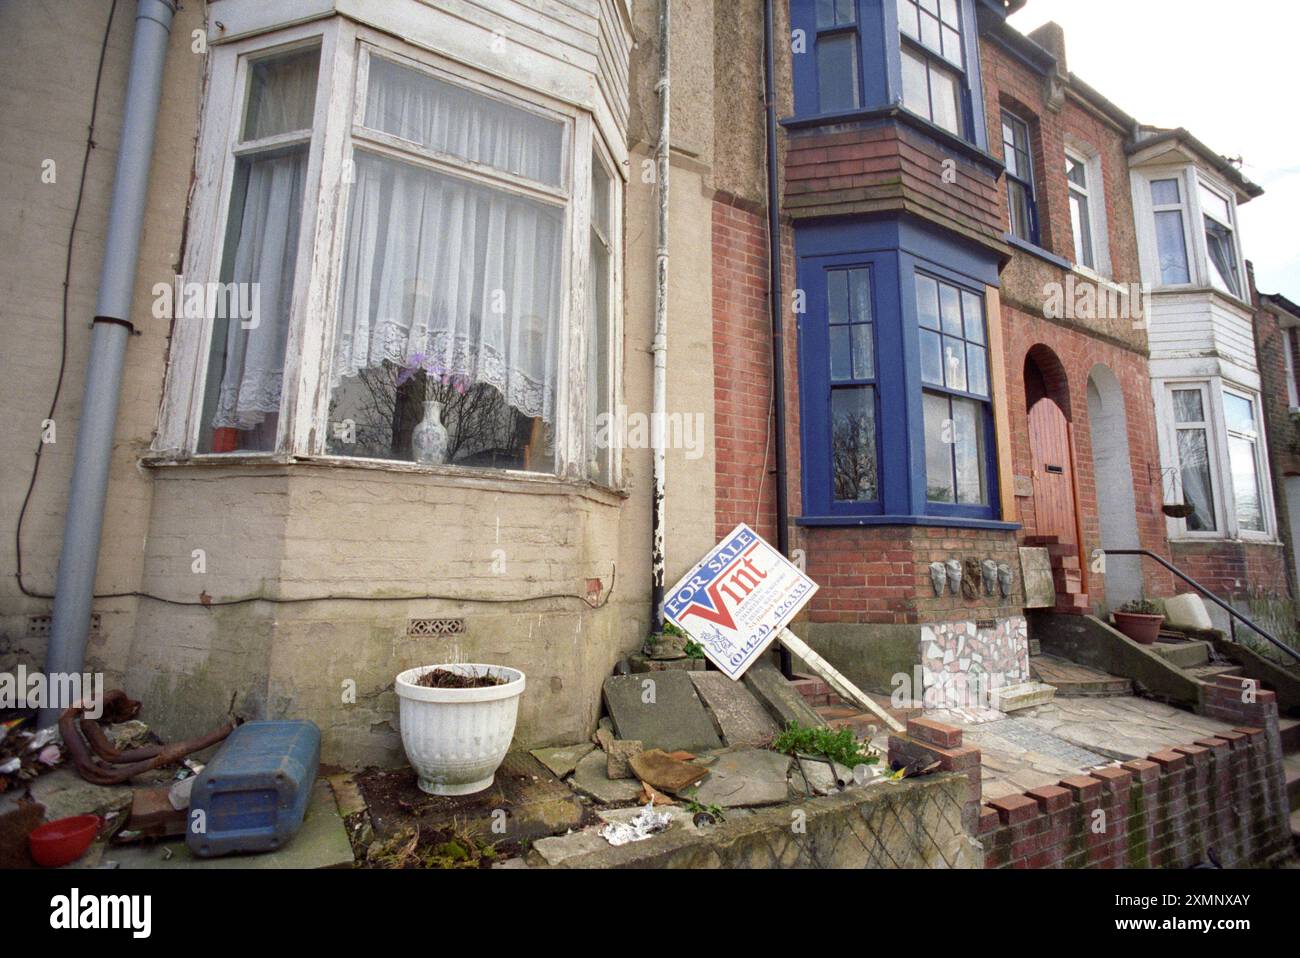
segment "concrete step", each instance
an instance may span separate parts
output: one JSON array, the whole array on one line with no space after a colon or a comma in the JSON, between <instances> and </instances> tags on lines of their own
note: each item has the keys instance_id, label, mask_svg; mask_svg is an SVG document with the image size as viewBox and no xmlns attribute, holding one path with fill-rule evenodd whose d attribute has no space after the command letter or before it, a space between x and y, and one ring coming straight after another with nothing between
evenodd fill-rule
<instances>
[{"instance_id":1,"label":"concrete step","mask_svg":"<svg viewBox=\"0 0 1300 958\"><path fill-rule=\"evenodd\" d=\"M1278 724L1283 752L1288 755L1300 753L1300 719L1286 718L1280 718Z\"/></svg>"},{"instance_id":2,"label":"concrete step","mask_svg":"<svg viewBox=\"0 0 1300 958\"><path fill-rule=\"evenodd\" d=\"M1203 681L1210 682L1221 676L1243 676L1245 671L1239 666L1229 664L1209 663L1204 665L1194 667L1186 670L1191 675Z\"/></svg>"},{"instance_id":3,"label":"concrete step","mask_svg":"<svg viewBox=\"0 0 1300 958\"><path fill-rule=\"evenodd\" d=\"M1190 669L1208 664L1210 660L1211 643L1203 641L1175 642L1164 642L1158 641L1150 648L1157 654L1161 656L1174 665L1184 669Z\"/></svg>"},{"instance_id":4,"label":"concrete step","mask_svg":"<svg viewBox=\"0 0 1300 958\"><path fill-rule=\"evenodd\" d=\"M1057 689L1057 696L1061 698L1123 696L1132 694L1132 684L1131 680L1049 655L1031 656L1030 665L1031 676L1036 680L1049 684Z\"/></svg>"}]
</instances>

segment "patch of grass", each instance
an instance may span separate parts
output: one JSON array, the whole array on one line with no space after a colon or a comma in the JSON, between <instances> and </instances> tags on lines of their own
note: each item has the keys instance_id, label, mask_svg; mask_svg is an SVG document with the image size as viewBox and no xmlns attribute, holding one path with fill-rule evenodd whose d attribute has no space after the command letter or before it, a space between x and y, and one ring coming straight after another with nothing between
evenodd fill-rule
<instances>
[{"instance_id":1,"label":"patch of grass","mask_svg":"<svg viewBox=\"0 0 1300 958\"><path fill-rule=\"evenodd\" d=\"M684 640L684 652L690 659L702 659L706 658L703 646L691 638L684 630L670 622L665 622L663 629L663 634L681 638Z\"/></svg>"},{"instance_id":2,"label":"patch of grass","mask_svg":"<svg viewBox=\"0 0 1300 958\"><path fill-rule=\"evenodd\" d=\"M773 741L772 748L783 753L821 756L841 764L851 769L859 765L877 763L879 758L866 743L858 740L849 728L835 730L825 727L806 728L793 721Z\"/></svg>"},{"instance_id":3,"label":"patch of grass","mask_svg":"<svg viewBox=\"0 0 1300 958\"><path fill-rule=\"evenodd\" d=\"M725 816L722 807L716 804L703 805L693 796L683 797L683 802L685 809L693 815L704 813L708 814L714 818L717 822L725 821Z\"/></svg>"}]
</instances>

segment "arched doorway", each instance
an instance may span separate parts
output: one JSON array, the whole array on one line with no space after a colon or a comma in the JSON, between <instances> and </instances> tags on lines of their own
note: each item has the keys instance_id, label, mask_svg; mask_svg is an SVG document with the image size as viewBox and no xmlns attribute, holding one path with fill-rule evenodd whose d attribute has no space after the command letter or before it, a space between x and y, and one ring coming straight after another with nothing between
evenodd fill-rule
<instances>
[{"instance_id":1,"label":"arched doorway","mask_svg":"<svg viewBox=\"0 0 1300 958\"><path fill-rule=\"evenodd\" d=\"M1118 379L1108 367L1098 364L1090 371L1088 383L1088 410L1102 550L1140 548L1124 399ZM1107 558L1105 566L1105 599L1107 608L1113 610L1128 601L1142 597L1143 583L1141 558L1116 556Z\"/></svg>"},{"instance_id":2,"label":"arched doorway","mask_svg":"<svg viewBox=\"0 0 1300 958\"><path fill-rule=\"evenodd\" d=\"M1030 445L1036 536L1055 537L1060 543L1080 544L1068 384L1063 367L1055 352L1039 343L1026 354L1024 374Z\"/></svg>"}]
</instances>

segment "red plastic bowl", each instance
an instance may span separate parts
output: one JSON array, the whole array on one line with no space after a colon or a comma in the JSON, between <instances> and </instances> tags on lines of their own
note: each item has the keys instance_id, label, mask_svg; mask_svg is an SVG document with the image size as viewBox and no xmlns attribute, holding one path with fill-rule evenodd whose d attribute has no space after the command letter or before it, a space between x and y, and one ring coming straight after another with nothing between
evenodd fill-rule
<instances>
[{"instance_id":1,"label":"red plastic bowl","mask_svg":"<svg viewBox=\"0 0 1300 958\"><path fill-rule=\"evenodd\" d=\"M52 821L38 827L29 834L29 846L32 858L37 864L47 867L57 867L71 863L81 857L95 838L101 825L100 817L93 815L82 815Z\"/></svg>"}]
</instances>

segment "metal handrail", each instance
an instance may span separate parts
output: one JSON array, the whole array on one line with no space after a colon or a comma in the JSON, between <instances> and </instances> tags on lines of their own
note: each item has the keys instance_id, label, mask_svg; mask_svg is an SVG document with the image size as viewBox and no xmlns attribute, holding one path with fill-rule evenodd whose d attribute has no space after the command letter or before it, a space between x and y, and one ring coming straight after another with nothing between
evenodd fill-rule
<instances>
[{"instance_id":1,"label":"metal handrail","mask_svg":"<svg viewBox=\"0 0 1300 958\"><path fill-rule=\"evenodd\" d=\"M1231 638L1236 641L1235 622L1239 620L1273 645L1300 663L1300 652L1280 641L1257 625L1251 620L1164 558L1146 549L1102 549L1102 554L1108 556L1135 556L1146 557L1154 560L1194 588L1230 615Z\"/></svg>"}]
</instances>

